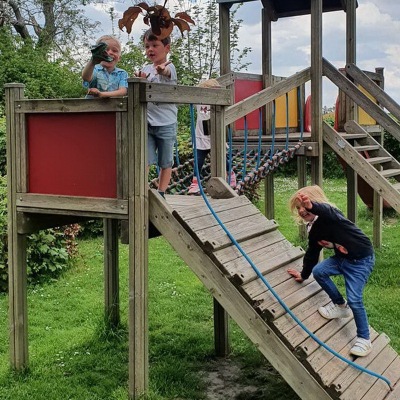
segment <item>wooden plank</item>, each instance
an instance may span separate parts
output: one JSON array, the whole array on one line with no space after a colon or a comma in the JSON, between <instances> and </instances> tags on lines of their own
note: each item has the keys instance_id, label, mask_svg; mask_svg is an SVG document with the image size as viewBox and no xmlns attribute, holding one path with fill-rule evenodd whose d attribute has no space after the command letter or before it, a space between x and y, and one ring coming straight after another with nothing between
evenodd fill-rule
<instances>
[{"instance_id":1,"label":"wooden plank","mask_svg":"<svg viewBox=\"0 0 400 400\"><path fill-rule=\"evenodd\" d=\"M240 243L241 247L246 254L249 254L257 250L278 242L284 240L284 236L277 230L273 230L275 231L268 232L242 242ZM214 252L213 255L218 261L219 263L224 264L230 261L234 260L242 255L240 251L236 248L237 247L233 245Z\"/></svg>"},{"instance_id":2,"label":"wooden plank","mask_svg":"<svg viewBox=\"0 0 400 400\"><path fill-rule=\"evenodd\" d=\"M392 99L389 95L372 80L360 69L353 63L351 63L346 65L346 73L350 75L353 79L369 92L378 102L381 106L385 107L393 115L400 121L400 108L397 102Z\"/></svg>"},{"instance_id":3,"label":"wooden plank","mask_svg":"<svg viewBox=\"0 0 400 400\"><path fill-rule=\"evenodd\" d=\"M361 371L355 368L348 366L339 376L334 379L330 386L330 389L333 393L341 395L352 383L352 382L360 377ZM364 357L359 357L354 361L362 367L370 369L368 368L372 362L381 352L389 343L389 338L385 334L381 334L373 343L373 347L371 352L368 356Z\"/></svg>"},{"instance_id":4,"label":"wooden plank","mask_svg":"<svg viewBox=\"0 0 400 400\"><path fill-rule=\"evenodd\" d=\"M226 228L238 242L257 236L261 234L275 229L275 222L264 219L260 220L260 217L257 215L237 221L233 221L226 224ZM200 230L195 232L196 236L208 251L214 251L220 248L230 245L231 241L223 229L219 226L213 226L213 227Z\"/></svg>"},{"instance_id":5,"label":"wooden plank","mask_svg":"<svg viewBox=\"0 0 400 400\"><path fill-rule=\"evenodd\" d=\"M379 400L384 398L388 394L389 390L388 384L380 379L376 381L376 382L363 398L363 400ZM400 357L398 354L395 359L384 372L383 375L391 382L392 386L400 385Z\"/></svg>"},{"instance_id":6,"label":"wooden plank","mask_svg":"<svg viewBox=\"0 0 400 400\"><path fill-rule=\"evenodd\" d=\"M287 268L301 268L302 264L302 260L298 259L285 265L285 267L274 270L264 276L266 280L270 285L270 286L274 287L290 279L294 280L287 272ZM258 278L242 286L241 287L241 291L246 294L249 299L255 299L267 290L265 283L260 279L262 278Z\"/></svg>"},{"instance_id":7,"label":"wooden plank","mask_svg":"<svg viewBox=\"0 0 400 400\"><path fill-rule=\"evenodd\" d=\"M16 204L19 211L28 211L31 207L33 212L37 212L37 210L48 210L50 214L57 210L62 211L67 215L74 211L81 212L83 213L80 215L92 215L95 213L113 214L123 216L128 214L128 201L116 199L94 198L74 196L48 195L20 193L17 193L17 199Z\"/></svg>"},{"instance_id":8,"label":"wooden plank","mask_svg":"<svg viewBox=\"0 0 400 400\"><path fill-rule=\"evenodd\" d=\"M310 68L307 68L282 81L277 83L271 87L265 89L239 102L232 106L227 107L225 115L225 125L228 125L243 117L248 114L248 113L261 107L283 95L293 89L304 84L311 79L311 75Z\"/></svg>"},{"instance_id":9,"label":"wooden plank","mask_svg":"<svg viewBox=\"0 0 400 400\"><path fill-rule=\"evenodd\" d=\"M294 293L289 296L284 298L284 302L287 307L291 309L297 305L302 303L306 299L313 296L321 290L321 288L318 283L315 281L307 285L302 287ZM273 319L277 318L282 315L286 312L280 303L277 301L270 305L265 310L262 304L259 308L260 312L266 315L268 319Z\"/></svg>"},{"instance_id":10,"label":"wooden plank","mask_svg":"<svg viewBox=\"0 0 400 400\"><path fill-rule=\"evenodd\" d=\"M348 387L340 397L343 400L348 400L361 399L374 384L378 379L369 374L363 373ZM378 374L382 374L396 358L397 354L390 346L386 346L382 351L370 364L368 367L370 370Z\"/></svg>"},{"instance_id":11,"label":"wooden plank","mask_svg":"<svg viewBox=\"0 0 400 400\"><path fill-rule=\"evenodd\" d=\"M289 242L282 241L276 244L278 246L272 245L274 251L266 257L265 252L263 259L261 253L256 257L251 256L250 258L262 275L272 271L290 262L303 256L304 252L301 248L292 246ZM233 279L237 284L242 285L256 279L257 275L247 262L243 263L240 258L232 262L225 264L224 268L232 275Z\"/></svg>"},{"instance_id":12,"label":"wooden plank","mask_svg":"<svg viewBox=\"0 0 400 400\"><path fill-rule=\"evenodd\" d=\"M296 325L295 327L284 334L285 339L293 349L297 347L309 337L308 333L300 326ZM310 331L314 333L316 332L328 323L328 320L324 319L318 312L314 310L315 311L304 320L302 322ZM303 359L306 357L302 357Z\"/></svg>"},{"instance_id":13,"label":"wooden plank","mask_svg":"<svg viewBox=\"0 0 400 400\"><path fill-rule=\"evenodd\" d=\"M379 192L381 196L387 200L393 208L400 212L400 198L399 194L386 179L382 179L382 175L352 148L353 147L340 137L334 129L324 122L324 140L339 156L345 160L348 165L352 168L377 191Z\"/></svg>"},{"instance_id":14,"label":"wooden plank","mask_svg":"<svg viewBox=\"0 0 400 400\"><path fill-rule=\"evenodd\" d=\"M221 273L215 265L194 240L181 226L172 213L172 209L157 195L150 192L150 218L156 227L167 239L182 258L213 295L227 311L249 338L302 399L311 400L330 400L326 392L307 371L290 351L286 347L266 323L247 302L225 275Z\"/></svg>"},{"instance_id":15,"label":"wooden plank","mask_svg":"<svg viewBox=\"0 0 400 400\"><path fill-rule=\"evenodd\" d=\"M60 99L30 100L26 99L15 102L15 112L19 113L97 113L127 111L127 98L121 98L120 98L84 99Z\"/></svg>"},{"instance_id":16,"label":"wooden plank","mask_svg":"<svg viewBox=\"0 0 400 400\"><path fill-rule=\"evenodd\" d=\"M340 318L336 319L330 320L321 328L314 332L318 337L321 341L326 342L331 338L335 336L346 336L348 329L349 318ZM319 348L321 346L312 338L308 338L298 346L296 352L300 358L306 358ZM341 331L344 330L344 332Z\"/></svg>"},{"instance_id":17,"label":"wooden plank","mask_svg":"<svg viewBox=\"0 0 400 400\"><path fill-rule=\"evenodd\" d=\"M223 224L226 224L233 221L239 221L246 218L250 217L255 216L261 217L262 215L258 209L253 205L248 205L232 210L232 209L221 211L216 214ZM185 219L184 221L187 226L194 232L216 226L219 226L219 222L211 213L206 215L200 216L196 218Z\"/></svg>"},{"instance_id":18,"label":"wooden plank","mask_svg":"<svg viewBox=\"0 0 400 400\"><path fill-rule=\"evenodd\" d=\"M385 399L386 400L396 400L400 399L400 384L397 384L393 391L391 391Z\"/></svg>"},{"instance_id":19,"label":"wooden plank","mask_svg":"<svg viewBox=\"0 0 400 400\"><path fill-rule=\"evenodd\" d=\"M327 386L331 385L333 381L346 371L350 371L356 368L350 366L345 362L336 357L332 357L318 372L319 378L324 385ZM356 338L355 330L354 333L350 334L344 338L344 347L338 352L341 356L352 361L354 360L354 356L351 356L349 352ZM372 342L374 342L378 336L378 333L372 329L370 329L370 337ZM308 362L312 365L312 359L305 361ZM347 343L345 343L345 338L349 339Z\"/></svg>"},{"instance_id":20,"label":"wooden plank","mask_svg":"<svg viewBox=\"0 0 400 400\"><path fill-rule=\"evenodd\" d=\"M336 68L325 59L323 59L323 71L325 76L326 76L343 91L355 102L373 118L385 129L400 141L400 125L389 116L388 116L384 110L377 105L363 93L359 90L357 86L348 79L342 74L337 71Z\"/></svg>"},{"instance_id":21,"label":"wooden plank","mask_svg":"<svg viewBox=\"0 0 400 400\"><path fill-rule=\"evenodd\" d=\"M159 83L149 83L151 82L145 84L145 89L142 93L141 97L141 101L146 102L171 103L182 104L196 104L219 105L231 105L231 92L227 89L219 89L203 88L192 86L174 85Z\"/></svg>"},{"instance_id":22,"label":"wooden plank","mask_svg":"<svg viewBox=\"0 0 400 400\"><path fill-rule=\"evenodd\" d=\"M326 305L331 301L324 291L319 291L316 295L312 297L307 299L299 305L293 308L292 311L296 316L299 320L304 321L311 315L316 312L317 307ZM292 329L297 327L297 324L287 313L272 321L272 325L283 334L284 334Z\"/></svg>"}]
</instances>

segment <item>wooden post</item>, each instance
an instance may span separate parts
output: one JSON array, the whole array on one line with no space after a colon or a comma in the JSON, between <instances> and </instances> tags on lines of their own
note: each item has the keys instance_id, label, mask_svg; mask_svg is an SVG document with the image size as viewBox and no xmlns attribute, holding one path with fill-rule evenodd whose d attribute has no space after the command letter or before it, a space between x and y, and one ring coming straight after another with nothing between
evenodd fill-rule
<instances>
[{"instance_id":1,"label":"wooden post","mask_svg":"<svg viewBox=\"0 0 400 400\"><path fill-rule=\"evenodd\" d=\"M272 22L270 12L263 7L262 12L262 66L263 86L264 88L271 87L273 82L272 69ZM264 180L265 189L264 193L265 203L265 215L268 219L272 219L275 217L274 202L274 176L272 172L269 172ZM265 127L264 125L265 132L272 132L272 103L268 103L265 108Z\"/></svg>"},{"instance_id":2,"label":"wooden post","mask_svg":"<svg viewBox=\"0 0 400 400\"><path fill-rule=\"evenodd\" d=\"M118 326L120 322L119 301L119 268L118 257L119 253L118 242L118 220L114 219L103 219L104 245L104 281L105 303L105 317L106 325L110 328L114 328Z\"/></svg>"},{"instance_id":3,"label":"wooden post","mask_svg":"<svg viewBox=\"0 0 400 400\"><path fill-rule=\"evenodd\" d=\"M346 63L356 63L356 0L350 0L347 2L346 17ZM357 184L357 174L348 164L346 167L347 191L347 215L349 219L355 223L357 222L357 195L358 191ZM346 121L353 120L358 120L357 111L355 104L349 97L346 97Z\"/></svg>"},{"instance_id":4,"label":"wooden post","mask_svg":"<svg viewBox=\"0 0 400 400\"><path fill-rule=\"evenodd\" d=\"M311 104L312 119L311 134L311 141L318 142L318 157L311 158L311 178L312 184L316 184L322 186L323 147L322 116L322 0L312 0L311 3Z\"/></svg>"},{"instance_id":5,"label":"wooden post","mask_svg":"<svg viewBox=\"0 0 400 400\"><path fill-rule=\"evenodd\" d=\"M10 362L12 367L18 370L28 367L29 360L28 347L28 324L27 301L27 277L26 254L26 234L18 234L18 225L16 203L17 186L21 184L20 174L22 169L17 166L18 162L23 162L18 151L18 138L22 133L24 127L23 120L19 114L15 113L15 102L23 98L24 85L20 84L5 84L6 102L7 128L7 150L8 222L8 255L9 277L9 313L10 335Z\"/></svg>"},{"instance_id":6,"label":"wooden post","mask_svg":"<svg viewBox=\"0 0 400 400\"><path fill-rule=\"evenodd\" d=\"M214 121L214 127L219 130L213 131L218 133L219 138L215 137L211 139L211 160L215 159L215 163L211 162L211 176L220 176L225 178L226 174L226 152L225 145L221 147L222 139L226 144L225 131L225 127L219 122L217 122L217 117L216 112L220 112L218 118L222 118L223 114L220 107L214 107L211 113L212 125ZM231 70L230 59L230 11L231 4L225 3L219 3L219 10L220 47L220 75L228 74ZM214 297L213 303L214 313L214 336L215 352L218 357L226 357L229 353L229 335L228 314ZM215 141L219 141L220 145L214 148Z\"/></svg>"},{"instance_id":7,"label":"wooden post","mask_svg":"<svg viewBox=\"0 0 400 400\"><path fill-rule=\"evenodd\" d=\"M148 389L148 236L147 232L148 226L148 199L147 168L147 127L146 104L140 102L139 93L145 83L140 83L140 79L130 79L128 85L128 154L129 176L128 180L129 228L129 352L129 398L136 399L143 395Z\"/></svg>"}]
</instances>

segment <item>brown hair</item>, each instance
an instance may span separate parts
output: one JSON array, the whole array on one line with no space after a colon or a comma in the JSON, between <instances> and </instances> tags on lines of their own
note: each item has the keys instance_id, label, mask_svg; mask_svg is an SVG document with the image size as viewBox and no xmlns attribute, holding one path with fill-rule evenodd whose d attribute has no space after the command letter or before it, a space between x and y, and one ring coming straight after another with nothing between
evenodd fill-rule
<instances>
[{"instance_id":1,"label":"brown hair","mask_svg":"<svg viewBox=\"0 0 400 400\"><path fill-rule=\"evenodd\" d=\"M158 36L154 34L151 28L144 33L143 38L143 43L145 40L150 41L155 41L159 40L163 43L164 46L168 45L171 43L171 39L169 35L165 38L160 40L158 37Z\"/></svg>"}]
</instances>

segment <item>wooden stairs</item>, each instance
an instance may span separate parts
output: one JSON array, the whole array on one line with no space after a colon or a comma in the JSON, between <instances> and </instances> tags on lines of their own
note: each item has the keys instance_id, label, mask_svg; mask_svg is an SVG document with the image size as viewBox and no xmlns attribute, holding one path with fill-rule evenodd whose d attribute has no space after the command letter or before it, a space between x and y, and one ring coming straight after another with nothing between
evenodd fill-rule
<instances>
[{"instance_id":1,"label":"wooden stairs","mask_svg":"<svg viewBox=\"0 0 400 400\"><path fill-rule=\"evenodd\" d=\"M370 135L355 121L350 121L345 124L346 133L339 133L324 121L323 136L324 140L337 154L341 158L356 171L358 175L362 178L377 192L398 212L400 212L400 163L389 153Z\"/></svg>"},{"instance_id":2,"label":"wooden stairs","mask_svg":"<svg viewBox=\"0 0 400 400\"><path fill-rule=\"evenodd\" d=\"M232 243L214 218L201 197L195 196L166 196L166 202L153 190L149 190L149 219L164 236L192 270L273 366L303 400L345 399L350 400L400 400L400 357L389 344L389 339L384 333L379 334L371 328L373 344L373 350L367 357L355 359L348 353L355 336L355 327L353 318L327 321L317 313L317 307L328 303L329 299L312 277L303 284L296 283L286 272L289 267L300 268L304 252L302 248L293 246L281 234L275 221L266 219L243 195L226 199L209 199L214 210L230 232L276 292L302 323L330 347L343 356L389 379L395 390L391 391L384 381L359 370L335 357L311 338L289 315L260 279L249 263Z\"/></svg>"}]
</instances>

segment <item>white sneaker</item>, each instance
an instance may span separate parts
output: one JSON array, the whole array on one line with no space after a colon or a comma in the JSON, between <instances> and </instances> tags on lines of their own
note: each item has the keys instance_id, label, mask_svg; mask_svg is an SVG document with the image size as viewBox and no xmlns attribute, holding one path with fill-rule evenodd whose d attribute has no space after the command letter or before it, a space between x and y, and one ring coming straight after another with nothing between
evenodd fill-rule
<instances>
[{"instance_id":1,"label":"white sneaker","mask_svg":"<svg viewBox=\"0 0 400 400\"><path fill-rule=\"evenodd\" d=\"M343 318L347 318L352 316L352 314L351 310L347 304L347 302L345 307L342 307L336 304L330 303L328 305L320 307L318 311L321 315L323 317L327 319Z\"/></svg>"},{"instance_id":2,"label":"white sneaker","mask_svg":"<svg viewBox=\"0 0 400 400\"><path fill-rule=\"evenodd\" d=\"M368 355L371 351L372 349L372 345L371 341L363 338L357 337L356 341L350 351L350 354L352 354L356 356L361 357Z\"/></svg>"},{"instance_id":3,"label":"white sneaker","mask_svg":"<svg viewBox=\"0 0 400 400\"><path fill-rule=\"evenodd\" d=\"M200 190L198 183L197 178L193 178L192 182L188 190L188 194L197 194L201 191Z\"/></svg>"}]
</instances>

